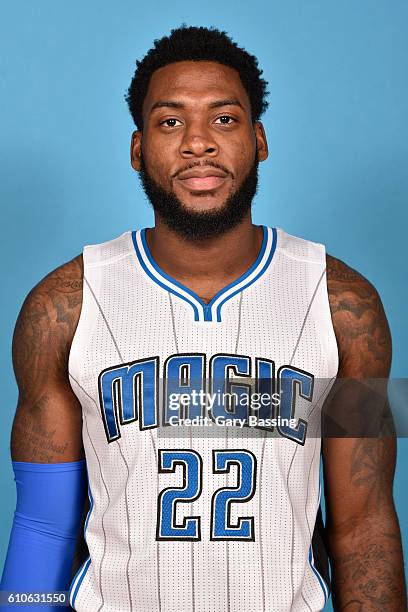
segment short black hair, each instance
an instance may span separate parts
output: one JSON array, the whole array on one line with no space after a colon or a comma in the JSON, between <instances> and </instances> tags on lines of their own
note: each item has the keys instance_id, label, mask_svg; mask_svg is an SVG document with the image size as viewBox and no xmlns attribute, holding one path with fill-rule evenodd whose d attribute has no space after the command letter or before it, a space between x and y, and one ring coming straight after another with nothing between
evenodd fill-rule
<instances>
[{"instance_id":1,"label":"short black hair","mask_svg":"<svg viewBox=\"0 0 408 612\"><path fill-rule=\"evenodd\" d=\"M141 130L143 126L142 108L152 74L158 69L172 63L183 61L214 61L232 68L237 71L250 100L252 120L257 121L268 106L266 99L268 83L261 77L263 71L258 68L258 59L236 44L226 33L215 28L198 27L192 26L188 27L184 25L171 31L170 35L154 40L154 45L141 60L136 60L136 69L125 98L129 108L130 113L137 128Z\"/></svg>"}]
</instances>

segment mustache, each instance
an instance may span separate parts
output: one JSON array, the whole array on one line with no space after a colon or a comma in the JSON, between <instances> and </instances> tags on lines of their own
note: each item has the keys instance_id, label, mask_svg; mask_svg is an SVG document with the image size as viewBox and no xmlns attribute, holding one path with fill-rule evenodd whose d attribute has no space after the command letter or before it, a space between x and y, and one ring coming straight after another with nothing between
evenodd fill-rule
<instances>
[{"instance_id":1,"label":"mustache","mask_svg":"<svg viewBox=\"0 0 408 612\"><path fill-rule=\"evenodd\" d=\"M213 167L221 170L227 174L231 176L231 178L235 178L234 174L224 166L216 162L210 160L204 163L197 162L184 166L171 175L171 179L177 178L178 175L184 171L199 167Z\"/></svg>"}]
</instances>

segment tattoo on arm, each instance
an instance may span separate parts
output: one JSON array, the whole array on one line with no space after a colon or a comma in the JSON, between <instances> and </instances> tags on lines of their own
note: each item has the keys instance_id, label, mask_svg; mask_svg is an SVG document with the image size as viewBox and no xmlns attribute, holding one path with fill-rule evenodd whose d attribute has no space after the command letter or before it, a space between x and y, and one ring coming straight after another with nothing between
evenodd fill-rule
<instances>
[{"instance_id":1,"label":"tattoo on arm","mask_svg":"<svg viewBox=\"0 0 408 612\"><path fill-rule=\"evenodd\" d=\"M38 400L36 405L31 408L35 411L36 417L34 418L27 414L19 416L15 421L13 429L12 440L12 446L18 447L24 440L25 452L31 457L31 461L49 463L55 462L57 457L63 457L68 447L68 442L59 445L54 439L56 433L56 429L43 424L38 416L42 409L46 408L48 400L47 396L43 396Z\"/></svg>"},{"instance_id":2,"label":"tattoo on arm","mask_svg":"<svg viewBox=\"0 0 408 612\"><path fill-rule=\"evenodd\" d=\"M69 344L72 339L79 316L82 299L82 268L80 259L76 258L50 274L30 292L24 303L16 324L13 340L13 363L19 387L20 393L24 399L27 392L32 393L49 375L48 359L51 354L61 361L63 366L67 366L67 360L69 352Z\"/></svg>"},{"instance_id":3,"label":"tattoo on arm","mask_svg":"<svg viewBox=\"0 0 408 612\"><path fill-rule=\"evenodd\" d=\"M391 438L362 438L357 439L352 450L351 461L350 486L361 489L365 489L365 496L367 511L372 508L378 511L382 507L387 504L392 496L392 484L395 466L395 441Z\"/></svg>"},{"instance_id":4,"label":"tattoo on arm","mask_svg":"<svg viewBox=\"0 0 408 612\"><path fill-rule=\"evenodd\" d=\"M70 347L79 317L82 301L82 257L78 257L52 272L39 283L27 296L17 320L13 340L13 365L19 389L19 399L11 436L11 453L14 460L53 462L64 459L68 455L83 454L77 442L68 441L72 432L74 439L81 419L78 401L69 385L68 370L68 360ZM63 410L64 402L67 407Z\"/></svg>"},{"instance_id":5,"label":"tattoo on arm","mask_svg":"<svg viewBox=\"0 0 408 612\"><path fill-rule=\"evenodd\" d=\"M339 376L362 377L388 377L390 368L392 347L390 331L383 307L377 291L364 277L341 261L328 255L327 260L327 280L330 305L333 323L339 347L340 365Z\"/></svg>"},{"instance_id":6,"label":"tattoo on arm","mask_svg":"<svg viewBox=\"0 0 408 612\"><path fill-rule=\"evenodd\" d=\"M326 483L328 494L328 536L330 559L332 565L334 610L349 612L399 612L407 607L400 531L392 497L392 484L395 466L395 440L391 434L384 437L361 437L345 442L327 441L331 465L330 483ZM330 308L339 351L339 379L374 379L385 388L391 365L392 342L389 327L379 295L373 286L364 277L341 261L327 255L327 279ZM334 490L340 473L338 453L341 449L347 454L348 474L344 474L343 486L347 488L347 500L332 502L330 487ZM385 391L385 415L387 404Z\"/></svg>"},{"instance_id":7,"label":"tattoo on arm","mask_svg":"<svg viewBox=\"0 0 408 612\"><path fill-rule=\"evenodd\" d=\"M348 467L344 478L348 480L347 502L339 508L339 500L334 501L328 494L326 507L328 514L328 539L330 559L332 567L334 610L343 611L359 610L358 604L364 612L376 611L399 612L404 608L406 600L401 539L398 522L392 498L392 483L395 464L395 439L388 438L365 438L350 440L337 449L344 448L348 458L343 460Z\"/></svg>"},{"instance_id":8,"label":"tattoo on arm","mask_svg":"<svg viewBox=\"0 0 408 612\"><path fill-rule=\"evenodd\" d=\"M399 551L391 551L386 547L375 541L381 541L381 533L377 539L373 534L367 534L370 539L364 546L364 541L358 541L361 548L360 552L355 552L338 557L335 562L335 590L334 599L337 604L334 610L354 610L353 605L361 605L363 611L370 611L382 612L386 610L390 612L400 612L405 601L400 571L396 575L393 569L393 557L396 553L399 557Z\"/></svg>"}]
</instances>

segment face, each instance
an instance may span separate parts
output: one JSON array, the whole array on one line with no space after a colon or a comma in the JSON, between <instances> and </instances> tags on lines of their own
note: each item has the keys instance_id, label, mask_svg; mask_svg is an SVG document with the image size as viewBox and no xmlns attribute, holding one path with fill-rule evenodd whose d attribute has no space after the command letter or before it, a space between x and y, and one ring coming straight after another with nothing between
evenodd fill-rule
<instances>
[{"instance_id":1,"label":"face","mask_svg":"<svg viewBox=\"0 0 408 612\"><path fill-rule=\"evenodd\" d=\"M258 122L252 123L250 103L237 71L215 62L198 62L186 61L168 65L153 72L143 107L143 131L135 131L132 138L131 157L133 167L141 173L142 184L155 210L170 227L190 238L203 238L222 233L248 215L257 184L257 164L267 158L267 145L262 125Z\"/></svg>"}]
</instances>

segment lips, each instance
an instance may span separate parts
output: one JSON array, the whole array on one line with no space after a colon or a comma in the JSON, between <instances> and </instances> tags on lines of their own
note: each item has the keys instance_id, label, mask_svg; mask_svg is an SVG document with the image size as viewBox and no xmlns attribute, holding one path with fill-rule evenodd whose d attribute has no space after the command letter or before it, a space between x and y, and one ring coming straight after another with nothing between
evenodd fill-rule
<instances>
[{"instance_id":1,"label":"lips","mask_svg":"<svg viewBox=\"0 0 408 612\"><path fill-rule=\"evenodd\" d=\"M223 184L228 177L228 174L223 170L216 168L212 168L194 169L194 168L180 173L177 177L177 179L181 185L191 191L199 191L214 190Z\"/></svg>"},{"instance_id":2,"label":"lips","mask_svg":"<svg viewBox=\"0 0 408 612\"><path fill-rule=\"evenodd\" d=\"M209 176L207 177L193 177L181 180L181 182L184 186L189 188L189 190L194 191L212 190L218 187L225 181L225 177L215 176Z\"/></svg>"}]
</instances>

